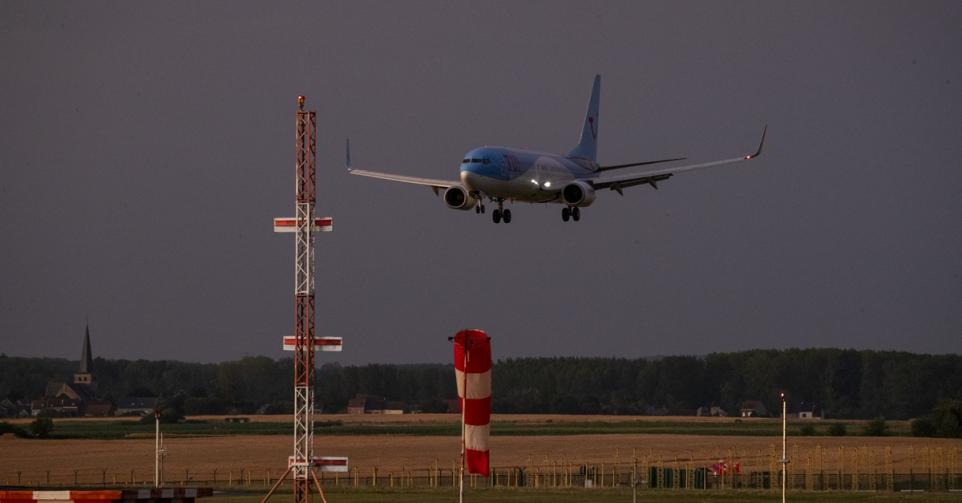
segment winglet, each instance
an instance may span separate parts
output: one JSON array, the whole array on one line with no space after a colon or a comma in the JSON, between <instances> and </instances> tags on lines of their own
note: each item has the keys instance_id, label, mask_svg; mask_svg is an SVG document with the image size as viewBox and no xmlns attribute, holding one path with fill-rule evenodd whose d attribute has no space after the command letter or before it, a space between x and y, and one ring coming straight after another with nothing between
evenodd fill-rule
<instances>
[{"instance_id":1,"label":"winglet","mask_svg":"<svg viewBox=\"0 0 962 503\"><path fill-rule=\"evenodd\" d=\"M763 130L763 132L759 146L757 150L754 154L748 155L745 158L746 160L755 158L759 156L762 152L765 139L767 131L767 123Z\"/></svg>"},{"instance_id":2,"label":"winglet","mask_svg":"<svg viewBox=\"0 0 962 503\"><path fill-rule=\"evenodd\" d=\"M348 171L351 171L352 169L351 153L350 146L350 140L348 137L346 140L346 154L345 165Z\"/></svg>"}]
</instances>

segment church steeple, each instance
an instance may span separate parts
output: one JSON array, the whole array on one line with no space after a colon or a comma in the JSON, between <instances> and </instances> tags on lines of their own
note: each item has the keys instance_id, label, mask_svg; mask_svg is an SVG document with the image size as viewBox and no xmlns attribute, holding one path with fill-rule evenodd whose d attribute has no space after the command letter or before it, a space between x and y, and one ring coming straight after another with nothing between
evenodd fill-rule
<instances>
[{"instance_id":1,"label":"church steeple","mask_svg":"<svg viewBox=\"0 0 962 503\"><path fill-rule=\"evenodd\" d=\"M81 357L78 371L74 376L74 384L91 384L92 380L93 360L90 340L89 323L86 328Z\"/></svg>"}]
</instances>

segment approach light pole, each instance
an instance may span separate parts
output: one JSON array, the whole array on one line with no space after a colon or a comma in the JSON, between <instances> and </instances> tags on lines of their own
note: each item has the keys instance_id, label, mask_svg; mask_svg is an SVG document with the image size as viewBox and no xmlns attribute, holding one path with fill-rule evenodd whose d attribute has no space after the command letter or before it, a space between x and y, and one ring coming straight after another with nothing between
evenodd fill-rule
<instances>
[{"instance_id":1,"label":"approach light pole","mask_svg":"<svg viewBox=\"0 0 962 503\"><path fill-rule=\"evenodd\" d=\"M778 461L782 464L781 477L781 499L782 503L786 503L787 468L789 461L787 458L786 444L787 438L787 409L784 391L780 392L780 397L782 405L782 458Z\"/></svg>"}]
</instances>

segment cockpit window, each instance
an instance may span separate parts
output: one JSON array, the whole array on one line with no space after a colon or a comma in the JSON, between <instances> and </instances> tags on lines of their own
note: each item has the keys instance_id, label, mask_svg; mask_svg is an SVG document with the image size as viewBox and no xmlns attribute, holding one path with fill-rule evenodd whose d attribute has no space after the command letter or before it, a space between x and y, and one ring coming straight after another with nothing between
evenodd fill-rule
<instances>
[{"instance_id":1,"label":"cockpit window","mask_svg":"<svg viewBox=\"0 0 962 503\"><path fill-rule=\"evenodd\" d=\"M462 160L462 164L467 164L471 162L471 159L466 158Z\"/></svg>"},{"instance_id":2,"label":"cockpit window","mask_svg":"<svg viewBox=\"0 0 962 503\"><path fill-rule=\"evenodd\" d=\"M478 158L472 158L471 161L473 163L481 163L482 161L482 159Z\"/></svg>"}]
</instances>

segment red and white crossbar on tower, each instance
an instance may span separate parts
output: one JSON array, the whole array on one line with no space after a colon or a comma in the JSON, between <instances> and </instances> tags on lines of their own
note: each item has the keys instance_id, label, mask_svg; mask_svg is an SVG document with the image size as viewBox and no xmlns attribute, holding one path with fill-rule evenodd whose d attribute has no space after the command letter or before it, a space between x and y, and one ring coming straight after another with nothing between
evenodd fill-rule
<instances>
[{"instance_id":1,"label":"red and white crossbar on tower","mask_svg":"<svg viewBox=\"0 0 962 503\"><path fill-rule=\"evenodd\" d=\"M293 233L298 231L297 219L293 218L282 218L274 218L274 231L278 233ZM330 217L316 217L313 229L314 232L331 232L333 229L333 219Z\"/></svg>"},{"instance_id":2,"label":"red and white crossbar on tower","mask_svg":"<svg viewBox=\"0 0 962 503\"><path fill-rule=\"evenodd\" d=\"M313 457L314 406L314 354L317 349L324 351L340 351L343 343L339 337L315 337L314 233L332 230L332 218L315 216L316 190L316 112L303 110L304 96L298 99L299 108L296 114L296 158L295 169L296 191L296 213L294 218L278 218L274 220L274 232L295 232L295 320L294 335L282 338L284 349L294 351L294 454L288 458L288 466L293 476L293 503L310 503L312 467L317 467L322 471L347 471L347 457Z\"/></svg>"}]
</instances>

